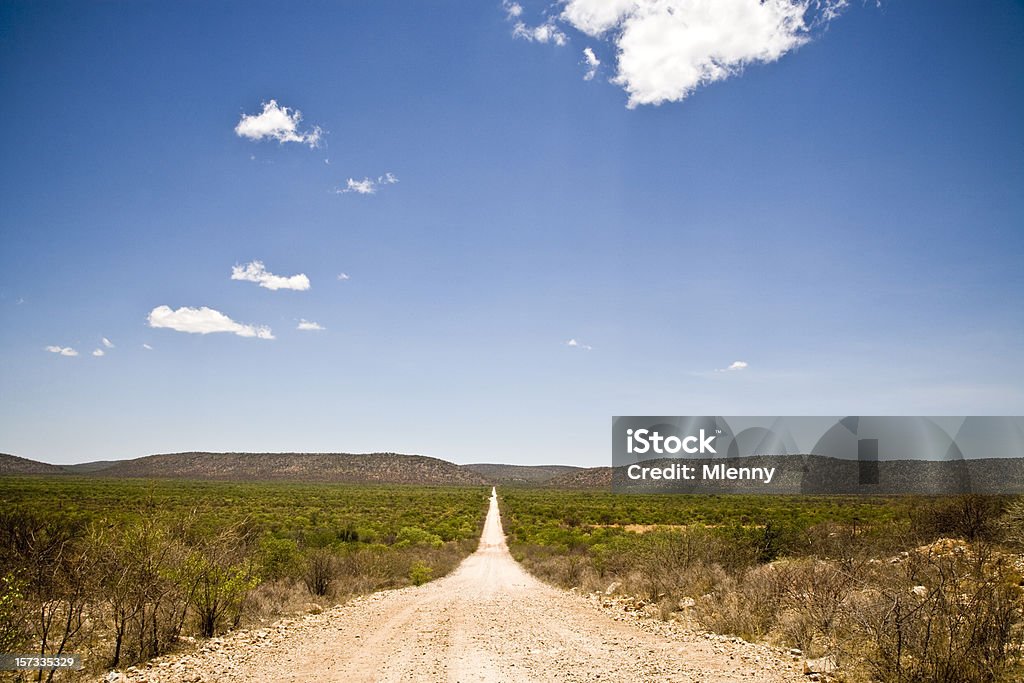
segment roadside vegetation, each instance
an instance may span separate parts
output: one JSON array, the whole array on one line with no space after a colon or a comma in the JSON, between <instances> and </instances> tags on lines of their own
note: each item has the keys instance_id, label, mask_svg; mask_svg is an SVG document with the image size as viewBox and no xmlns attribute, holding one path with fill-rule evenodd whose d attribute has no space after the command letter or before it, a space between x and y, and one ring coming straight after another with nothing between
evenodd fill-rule
<instances>
[{"instance_id":1,"label":"roadside vegetation","mask_svg":"<svg viewBox=\"0 0 1024 683\"><path fill-rule=\"evenodd\" d=\"M534 574L557 585L626 598L655 618L676 619L717 632L797 649L834 680L894 683L1021 681L1024 632L1021 553L1024 549L1024 502L1015 499L977 496L930 498L913 497L622 495L608 493L515 489L503 492L503 520L512 554Z\"/></svg>"},{"instance_id":2,"label":"roadside vegetation","mask_svg":"<svg viewBox=\"0 0 1024 683\"><path fill-rule=\"evenodd\" d=\"M0 477L0 652L84 654L88 673L135 664L169 651L197 637L209 637L238 626L300 611L316 611L352 595L425 582L446 574L476 547L490 489L285 483L238 483L67 478ZM51 680L67 674L44 671L11 675L17 680Z\"/></svg>"}]
</instances>

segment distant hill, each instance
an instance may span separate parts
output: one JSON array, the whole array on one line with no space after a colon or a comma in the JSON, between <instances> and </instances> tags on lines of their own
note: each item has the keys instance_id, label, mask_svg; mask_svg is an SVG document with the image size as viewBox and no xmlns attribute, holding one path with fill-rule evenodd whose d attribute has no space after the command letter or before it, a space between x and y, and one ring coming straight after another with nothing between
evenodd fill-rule
<instances>
[{"instance_id":1,"label":"distant hill","mask_svg":"<svg viewBox=\"0 0 1024 683\"><path fill-rule=\"evenodd\" d=\"M283 480L354 483L391 483L437 485L483 485L487 483L482 475L449 462L432 457L391 453L350 454L330 453L224 453L190 452L184 453L155 455L117 462L106 468L92 472L92 476L123 478L176 478L243 481L254 480Z\"/></svg>"},{"instance_id":2,"label":"distant hill","mask_svg":"<svg viewBox=\"0 0 1024 683\"><path fill-rule=\"evenodd\" d=\"M70 475L111 478L165 478L234 481L278 480L367 484L388 484L538 486L547 488L612 490L613 480L618 491L627 480L626 467L525 466L481 463L462 466L433 457L387 453L354 454L332 453L225 453L193 452L147 456L131 460L94 462L62 467L0 453L0 475ZM629 483L627 489L636 492L742 493L947 494L962 492L1024 493L1024 458L1005 458L940 461L908 460L881 461L865 469L865 463L813 455L758 455L743 458L675 459L642 462L645 467L656 467L682 462L694 467L776 468L770 483L743 478L704 480L702 476L689 481L650 480Z\"/></svg>"},{"instance_id":3,"label":"distant hill","mask_svg":"<svg viewBox=\"0 0 1024 683\"><path fill-rule=\"evenodd\" d=\"M573 471L564 473L549 480L545 485L550 488L571 489L610 489L612 481L612 467L594 467L592 468L577 468Z\"/></svg>"},{"instance_id":4,"label":"distant hill","mask_svg":"<svg viewBox=\"0 0 1024 683\"><path fill-rule=\"evenodd\" d=\"M95 461L91 462L59 466L65 471L74 474L88 474L97 472L111 467L120 461Z\"/></svg>"},{"instance_id":5,"label":"distant hill","mask_svg":"<svg viewBox=\"0 0 1024 683\"><path fill-rule=\"evenodd\" d=\"M65 474L64 470L60 467L55 465L40 462L8 454L0 454L0 475L26 475L49 474Z\"/></svg>"},{"instance_id":6,"label":"distant hill","mask_svg":"<svg viewBox=\"0 0 1024 683\"><path fill-rule=\"evenodd\" d=\"M545 484L558 477L583 469L578 467L559 465L514 465L481 463L463 465L462 467L477 473L484 477L491 485L540 485Z\"/></svg>"}]
</instances>

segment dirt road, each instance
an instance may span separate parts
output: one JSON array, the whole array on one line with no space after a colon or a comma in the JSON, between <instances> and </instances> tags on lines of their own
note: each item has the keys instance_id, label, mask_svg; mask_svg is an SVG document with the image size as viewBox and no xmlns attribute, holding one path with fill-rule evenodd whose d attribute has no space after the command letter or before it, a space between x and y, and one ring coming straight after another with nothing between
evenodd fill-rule
<instances>
[{"instance_id":1,"label":"dirt road","mask_svg":"<svg viewBox=\"0 0 1024 683\"><path fill-rule=\"evenodd\" d=\"M494 490L478 550L447 577L422 586L381 592L290 623L286 627L230 636L187 658L187 663L166 661L139 672L129 680L214 681L506 681L803 681L794 664L770 649L741 642L709 639L693 635L674 637L647 632L629 621L618 621L580 596L548 586L526 573L508 552L503 532Z\"/></svg>"}]
</instances>

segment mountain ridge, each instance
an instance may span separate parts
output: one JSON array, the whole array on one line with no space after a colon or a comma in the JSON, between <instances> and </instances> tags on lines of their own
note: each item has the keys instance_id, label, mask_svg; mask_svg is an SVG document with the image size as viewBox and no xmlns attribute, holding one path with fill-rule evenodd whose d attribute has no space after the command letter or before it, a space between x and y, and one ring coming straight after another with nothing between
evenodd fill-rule
<instances>
[{"instance_id":1,"label":"mountain ridge","mask_svg":"<svg viewBox=\"0 0 1024 683\"><path fill-rule=\"evenodd\" d=\"M814 455L754 456L735 458L649 460L638 463L650 467L682 462L692 466L721 465L728 467L773 467L779 471L770 483L737 480L650 481L629 483L625 466L584 468L564 465L511 465L487 463L460 465L436 457L385 452L357 454L341 453L252 453L198 451L151 455L133 459L60 466L0 453L0 476L78 476L98 478L184 479L218 481L300 481L360 484L396 484L534 487L557 489L612 489L640 493L734 493L795 494L804 493L887 494L1024 493L1024 457L941 461L906 460L878 461L867 472L861 462Z\"/></svg>"},{"instance_id":2,"label":"mountain ridge","mask_svg":"<svg viewBox=\"0 0 1024 683\"><path fill-rule=\"evenodd\" d=\"M155 454L122 460L104 460L66 465L56 465L0 453L0 475L68 475L104 478L186 479L220 481L309 481L362 484L488 485L525 486L542 485L554 477L580 469L565 465L528 465L478 464L461 465L430 456L389 452L361 453L319 453L279 452L269 453L189 451L176 453Z\"/></svg>"}]
</instances>

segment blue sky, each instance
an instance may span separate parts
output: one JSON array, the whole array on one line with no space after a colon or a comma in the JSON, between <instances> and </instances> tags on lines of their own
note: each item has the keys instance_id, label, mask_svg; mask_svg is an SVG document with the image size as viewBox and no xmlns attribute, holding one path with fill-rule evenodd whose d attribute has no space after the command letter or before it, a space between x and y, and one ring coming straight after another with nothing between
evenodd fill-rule
<instances>
[{"instance_id":1,"label":"blue sky","mask_svg":"<svg viewBox=\"0 0 1024 683\"><path fill-rule=\"evenodd\" d=\"M508 2L246 3L3 3L0 7L0 89L5 101L0 179L0 451L60 463L188 450L415 452L463 462L607 464L611 415L1022 414L1024 404L1024 7L1012 2L898 1L837 6L834 18L790 0L768 2L778 15L727 23L697 0L671 0L675 14L660 16L648 0L620 0L612 17L598 17L593 0L533 4ZM266 326L275 338L181 331L203 306L228 318L244 333ZM306 276L309 289L271 289L230 275L256 260L279 277ZM273 100L295 124L291 136L249 119L262 140L237 134L236 127ZM710 43L693 42L674 20L707 27ZM349 182L377 181L373 193L343 192ZM749 0L727 0L741 18ZM324 330L295 329L305 319Z\"/></svg>"}]
</instances>

